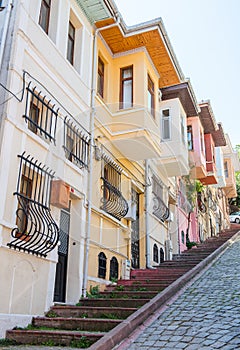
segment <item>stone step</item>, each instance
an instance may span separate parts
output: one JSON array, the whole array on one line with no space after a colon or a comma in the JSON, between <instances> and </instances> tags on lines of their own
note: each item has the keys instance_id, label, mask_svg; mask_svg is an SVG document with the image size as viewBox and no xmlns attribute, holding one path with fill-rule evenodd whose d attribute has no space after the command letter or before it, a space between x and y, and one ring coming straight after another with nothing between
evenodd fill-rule
<instances>
[{"instance_id":1,"label":"stone step","mask_svg":"<svg viewBox=\"0 0 240 350\"><path fill-rule=\"evenodd\" d=\"M117 307L111 307L103 306L105 307L79 306L66 306L64 305L60 306L56 305L51 308L49 314L54 314L54 317L66 317L97 318L101 318L110 319L115 318L124 319L128 317L130 315L137 310L137 308Z\"/></svg>"},{"instance_id":2,"label":"stone step","mask_svg":"<svg viewBox=\"0 0 240 350\"><path fill-rule=\"evenodd\" d=\"M146 278L138 280L137 281L133 280L121 280L121 283L118 285L129 286L133 286L134 288L138 288L144 285L145 286L147 287L149 284L152 285L159 286L163 288L166 287L175 280L175 278L173 281L165 280L161 280L157 278L149 279L144 279ZM111 287L110 285L109 287Z\"/></svg>"},{"instance_id":3,"label":"stone step","mask_svg":"<svg viewBox=\"0 0 240 350\"><path fill-rule=\"evenodd\" d=\"M118 291L115 290L111 291L105 291L100 293L101 297L107 298L111 298L116 299L114 298L127 299L144 299L148 298L150 299L154 297L154 296L159 293L156 291L128 291L122 290L124 291Z\"/></svg>"},{"instance_id":4,"label":"stone step","mask_svg":"<svg viewBox=\"0 0 240 350\"><path fill-rule=\"evenodd\" d=\"M95 306L102 307L118 307L137 308L141 306L142 306L150 300L150 298L140 299L135 299L111 298L93 298L89 299L85 298L87 299L81 299L80 303L78 303L82 305L80 306L88 306L97 307Z\"/></svg>"},{"instance_id":5,"label":"stone step","mask_svg":"<svg viewBox=\"0 0 240 350\"><path fill-rule=\"evenodd\" d=\"M6 339L13 340L20 344L43 345L51 343L57 346L65 346L84 347L88 347L102 337L106 333L100 332L95 332L97 333L92 332L53 330L10 330L6 332Z\"/></svg>"},{"instance_id":6,"label":"stone step","mask_svg":"<svg viewBox=\"0 0 240 350\"><path fill-rule=\"evenodd\" d=\"M119 285L123 287L123 291L131 291L135 293L141 291L155 291L159 292L163 290L171 283L158 284L150 283L141 283L140 285L132 284ZM107 289L107 291L114 291L115 286L108 286Z\"/></svg>"},{"instance_id":7,"label":"stone step","mask_svg":"<svg viewBox=\"0 0 240 350\"><path fill-rule=\"evenodd\" d=\"M37 317L32 319L32 325L35 327L45 327L58 329L63 330L78 330L92 332L106 332L110 330L123 321L120 319L107 319L85 318L71 318L57 317L53 318L45 317Z\"/></svg>"}]
</instances>

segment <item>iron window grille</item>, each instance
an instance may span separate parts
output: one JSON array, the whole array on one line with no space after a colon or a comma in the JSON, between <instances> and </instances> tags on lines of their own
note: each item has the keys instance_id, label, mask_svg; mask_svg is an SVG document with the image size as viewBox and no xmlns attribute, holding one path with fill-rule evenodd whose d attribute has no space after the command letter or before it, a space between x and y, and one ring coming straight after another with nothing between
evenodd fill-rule
<instances>
[{"instance_id":1,"label":"iron window grille","mask_svg":"<svg viewBox=\"0 0 240 350\"><path fill-rule=\"evenodd\" d=\"M152 184L153 202L154 202L153 207L153 213L156 217L162 221L164 221L168 219L170 213L168 208L165 204L163 200L163 187L159 179L155 176L153 176L152 179Z\"/></svg>"},{"instance_id":2,"label":"iron window grille","mask_svg":"<svg viewBox=\"0 0 240 350\"><path fill-rule=\"evenodd\" d=\"M56 132L58 113L58 109L55 109L55 105L51 105L51 100L47 100L46 96L43 96L41 91L37 92L36 87L31 88L31 81L27 87L27 94L25 112L24 116L25 120L28 124L28 128L34 133L37 134L48 141L55 143L56 139Z\"/></svg>"},{"instance_id":3,"label":"iron window grille","mask_svg":"<svg viewBox=\"0 0 240 350\"><path fill-rule=\"evenodd\" d=\"M128 204L126 200L123 196L121 192L121 178L122 168L115 162L109 157L103 153L102 158L102 174L101 178L103 182L102 188L103 194L101 201L101 209L105 211L116 219L120 220L127 214L128 210Z\"/></svg>"},{"instance_id":4,"label":"iron window grille","mask_svg":"<svg viewBox=\"0 0 240 350\"><path fill-rule=\"evenodd\" d=\"M50 10L51 4L51 0L42 0L41 3L40 13L39 18L39 24L46 33L47 34L48 34L49 26Z\"/></svg>"},{"instance_id":5,"label":"iron window grille","mask_svg":"<svg viewBox=\"0 0 240 350\"><path fill-rule=\"evenodd\" d=\"M64 145L63 147L65 151L66 158L70 161L77 165L78 167L83 168L83 167L88 168L89 158L89 154L90 142L89 135L83 132L80 125L73 121L70 117L66 116L64 120Z\"/></svg>"},{"instance_id":6,"label":"iron window grille","mask_svg":"<svg viewBox=\"0 0 240 350\"><path fill-rule=\"evenodd\" d=\"M102 176L101 178L103 182L102 188L103 192L103 196L101 200L102 204L100 208L105 211L116 219L120 220L127 214L128 210L128 204L126 200L123 196L121 192L121 176L122 170L120 166L109 157L105 153L102 156Z\"/></svg>"},{"instance_id":7,"label":"iron window grille","mask_svg":"<svg viewBox=\"0 0 240 350\"><path fill-rule=\"evenodd\" d=\"M106 277L106 263L107 259L105 254L102 252L100 252L98 256L98 277L101 278L105 279Z\"/></svg>"},{"instance_id":8,"label":"iron window grille","mask_svg":"<svg viewBox=\"0 0 240 350\"><path fill-rule=\"evenodd\" d=\"M17 186L17 190L13 194L17 196L18 206L16 213L16 223L17 227L12 230L11 235L14 239L8 244L9 248L12 248L39 256L46 257L48 253L55 248L59 240L59 230L57 225L51 215L49 202L51 182L54 176L54 172L44 165L29 155L25 156L25 152L21 155L17 155L20 159L20 165Z\"/></svg>"},{"instance_id":9,"label":"iron window grille","mask_svg":"<svg viewBox=\"0 0 240 350\"><path fill-rule=\"evenodd\" d=\"M197 200L198 208L202 213L206 213L207 209L205 204L204 203L202 199L202 197L201 193L198 193L197 196Z\"/></svg>"},{"instance_id":10,"label":"iron window grille","mask_svg":"<svg viewBox=\"0 0 240 350\"><path fill-rule=\"evenodd\" d=\"M187 213L191 212L192 210L192 206L188 199L187 200L187 196L186 183L184 181L180 180L179 188L179 192L178 201L179 207Z\"/></svg>"},{"instance_id":11,"label":"iron window grille","mask_svg":"<svg viewBox=\"0 0 240 350\"><path fill-rule=\"evenodd\" d=\"M116 257L112 257L112 259L110 261L110 278L109 278L110 280L114 279L118 279L118 272L119 266L118 261Z\"/></svg>"}]
</instances>

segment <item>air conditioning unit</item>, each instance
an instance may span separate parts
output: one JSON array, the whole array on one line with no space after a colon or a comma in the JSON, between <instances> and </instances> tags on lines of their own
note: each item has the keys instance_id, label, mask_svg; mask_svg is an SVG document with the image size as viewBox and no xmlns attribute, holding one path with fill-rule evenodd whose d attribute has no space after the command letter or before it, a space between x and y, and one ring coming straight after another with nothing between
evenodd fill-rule
<instances>
[{"instance_id":1,"label":"air conditioning unit","mask_svg":"<svg viewBox=\"0 0 240 350\"><path fill-rule=\"evenodd\" d=\"M132 200L129 200L128 203L128 211L125 217L123 218L131 221L135 221L136 219L136 203L132 202Z\"/></svg>"},{"instance_id":2,"label":"air conditioning unit","mask_svg":"<svg viewBox=\"0 0 240 350\"><path fill-rule=\"evenodd\" d=\"M124 260L122 260L122 279L130 279L131 262L131 261L127 259Z\"/></svg>"},{"instance_id":3,"label":"air conditioning unit","mask_svg":"<svg viewBox=\"0 0 240 350\"><path fill-rule=\"evenodd\" d=\"M168 218L164 221L168 222L173 222L174 220L174 216L173 212L170 211L169 214Z\"/></svg>"}]
</instances>

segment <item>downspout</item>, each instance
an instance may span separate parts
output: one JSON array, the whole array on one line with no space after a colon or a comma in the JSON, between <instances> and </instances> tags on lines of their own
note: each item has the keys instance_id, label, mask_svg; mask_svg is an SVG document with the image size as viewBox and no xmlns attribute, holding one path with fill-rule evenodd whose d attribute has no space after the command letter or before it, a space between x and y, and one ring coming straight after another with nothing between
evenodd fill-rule
<instances>
[{"instance_id":1,"label":"downspout","mask_svg":"<svg viewBox=\"0 0 240 350\"><path fill-rule=\"evenodd\" d=\"M3 28L1 41L0 50L0 70L1 72L3 56L6 42L7 35L10 18L11 11L13 6L13 1L11 0L9 0L7 7L2 11L6 11L5 16L5 20Z\"/></svg>"},{"instance_id":2,"label":"downspout","mask_svg":"<svg viewBox=\"0 0 240 350\"><path fill-rule=\"evenodd\" d=\"M145 222L146 240L146 268L152 268L152 266L150 264L150 242L149 223L149 214L148 210L149 204L149 166L149 161L147 158L145 161Z\"/></svg>"},{"instance_id":3,"label":"downspout","mask_svg":"<svg viewBox=\"0 0 240 350\"><path fill-rule=\"evenodd\" d=\"M92 200L92 189L93 167L93 149L95 144L94 141L94 129L96 109L95 108L96 84L96 72L98 55L97 54L97 37L99 32L103 30L112 28L119 25L119 17L117 17L117 21L115 23L99 28L95 29L93 39L93 57L92 66L91 89L91 102L90 109L91 107L90 118L90 140L89 163L89 169L87 197L88 199L87 224L86 232L85 245L84 266L83 279L82 296L86 297L88 277L88 270L89 250L91 227L91 222Z\"/></svg>"}]
</instances>

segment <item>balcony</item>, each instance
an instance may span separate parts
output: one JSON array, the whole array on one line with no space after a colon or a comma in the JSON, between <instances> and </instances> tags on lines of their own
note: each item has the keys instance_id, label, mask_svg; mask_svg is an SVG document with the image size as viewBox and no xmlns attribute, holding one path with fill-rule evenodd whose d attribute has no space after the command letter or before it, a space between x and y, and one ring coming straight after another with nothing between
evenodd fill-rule
<instances>
[{"instance_id":1,"label":"balcony","mask_svg":"<svg viewBox=\"0 0 240 350\"><path fill-rule=\"evenodd\" d=\"M214 161L207 161L206 164L207 176L203 178L200 178L200 182L201 181L203 185L213 185L218 183L218 179L216 165Z\"/></svg>"},{"instance_id":2,"label":"balcony","mask_svg":"<svg viewBox=\"0 0 240 350\"><path fill-rule=\"evenodd\" d=\"M135 108L111 112L109 108L99 101L97 109L97 118L101 126L105 133L107 131L109 140L119 151L124 157L133 161L138 161L146 159L159 158L161 154L160 143L159 127L151 114L144 108Z\"/></svg>"},{"instance_id":3,"label":"balcony","mask_svg":"<svg viewBox=\"0 0 240 350\"><path fill-rule=\"evenodd\" d=\"M232 198L237 197L236 184L235 173L233 164L231 158L224 158L224 165L225 177L226 185L224 188L225 193L227 198Z\"/></svg>"}]
</instances>

